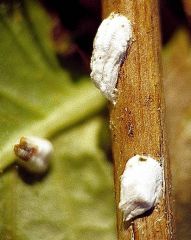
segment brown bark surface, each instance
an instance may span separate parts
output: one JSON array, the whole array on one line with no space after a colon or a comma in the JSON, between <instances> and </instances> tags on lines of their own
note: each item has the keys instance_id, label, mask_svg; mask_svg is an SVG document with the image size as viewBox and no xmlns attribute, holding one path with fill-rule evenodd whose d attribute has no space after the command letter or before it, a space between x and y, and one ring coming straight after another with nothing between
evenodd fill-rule
<instances>
[{"instance_id":1,"label":"brown bark surface","mask_svg":"<svg viewBox=\"0 0 191 240\"><path fill-rule=\"evenodd\" d=\"M103 18L107 17L112 12L118 12L126 16L132 22L133 32L133 41L119 75L118 82L118 93L117 104L110 109L110 123L112 134L113 153L115 169L115 183L116 199L117 221L118 240L128 240L132 239L141 240L166 240L174 239L173 228L172 204L170 195L171 189L171 184L169 164L169 159L166 147L166 142L164 118L164 106L162 90L160 62L160 35L159 26L158 5L156 0L102 0L103 14ZM137 154L143 154L150 155L155 158L162 161L164 168L164 176L165 181L163 184L164 194L161 201L153 211L143 217L135 219L130 226L122 222L122 214L118 208L120 189L120 177L124 169L127 159Z\"/></svg>"}]
</instances>

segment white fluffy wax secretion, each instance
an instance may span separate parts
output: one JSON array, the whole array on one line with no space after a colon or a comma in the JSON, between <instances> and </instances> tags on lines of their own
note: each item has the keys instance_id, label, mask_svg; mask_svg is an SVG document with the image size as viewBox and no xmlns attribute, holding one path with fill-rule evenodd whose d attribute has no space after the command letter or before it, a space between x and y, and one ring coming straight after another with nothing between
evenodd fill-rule
<instances>
[{"instance_id":1,"label":"white fluffy wax secretion","mask_svg":"<svg viewBox=\"0 0 191 240\"><path fill-rule=\"evenodd\" d=\"M104 96L114 104L115 104L116 100L115 92L117 91L116 86L119 72L121 65L124 60L127 50L131 43L132 35L132 31L131 22L124 16L120 14L116 13L111 13L108 18L102 21L101 25L99 27L96 35L94 40L93 49L90 66L92 71L90 75L92 80L95 84L100 90Z\"/></svg>"},{"instance_id":2,"label":"white fluffy wax secretion","mask_svg":"<svg viewBox=\"0 0 191 240\"><path fill-rule=\"evenodd\" d=\"M17 157L18 157L17 161L19 165L20 165L29 171L35 173L41 173L45 172L48 168L49 164L49 159L52 153L53 149L53 147L50 141L46 140L46 139L34 136L29 136L25 137L21 137L20 142L14 146L14 151Z\"/></svg>"},{"instance_id":3,"label":"white fluffy wax secretion","mask_svg":"<svg viewBox=\"0 0 191 240\"><path fill-rule=\"evenodd\" d=\"M127 161L124 172L121 177L121 187L119 208L121 209L123 213L124 221L128 221L144 213L155 206L161 197L162 189L163 172L160 163L156 160L149 156L136 155Z\"/></svg>"}]
</instances>

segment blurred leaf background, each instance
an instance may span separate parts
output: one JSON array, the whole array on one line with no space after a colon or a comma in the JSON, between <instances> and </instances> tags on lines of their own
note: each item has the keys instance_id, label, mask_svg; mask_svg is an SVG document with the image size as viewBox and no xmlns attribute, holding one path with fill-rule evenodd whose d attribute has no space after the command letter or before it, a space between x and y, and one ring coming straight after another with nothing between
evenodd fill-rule
<instances>
[{"instance_id":1,"label":"blurred leaf background","mask_svg":"<svg viewBox=\"0 0 191 240\"><path fill-rule=\"evenodd\" d=\"M95 239L116 239L111 149L108 125L108 115L106 103L89 78L89 63L94 35L101 20L101 1L80 0L66 1L9 0L0 2L0 167L1 171L0 182L0 240L14 240L53 239L58 240ZM183 10L183 4L179 1L164 1L160 0L163 49L162 56L164 85L167 109L167 125L173 182L176 213L177 239L186 240L191 239L191 192L190 188L191 176L191 73L191 56L189 22ZM49 171L41 176L31 175L16 165L13 150L13 145L22 135L35 135L50 138L54 146L54 151Z\"/></svg>"}]
</instances>

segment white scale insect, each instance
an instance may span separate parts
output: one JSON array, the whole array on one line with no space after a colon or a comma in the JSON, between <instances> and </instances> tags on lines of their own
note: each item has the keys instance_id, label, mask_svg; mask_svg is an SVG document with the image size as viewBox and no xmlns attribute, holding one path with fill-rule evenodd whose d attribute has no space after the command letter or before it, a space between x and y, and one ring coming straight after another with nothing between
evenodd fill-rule
<instances>
[{"instance_id":1,"label":"white scale insect","mask_svg":"<svg viewBox=\"0 0 191 240\"><path fill-rule=\"evenodd\" d=\"M102 21L101 25L99 27L96 35L94 40L93 49L90 66L92 71L90 75L93 81L107 99L109 99L114 105L116 101L115 94L117 90L116 87L119 71L122 63L123 63L127 50L131 44L132 35L132 31L131 22L124 16L120 14L116 13L111 13L109 17Z\"/></svg>"},{"instance_id":2,"label":"white scale insect","mask_svg":"<svg viewBox=\"0 0 191 240\"><path fill-rule=\"evenodd\" d=\"M125 169L121 177L121 185L120 200L119 207L123 212L124 221L128 221L144 213L148 210L154 207L158 202L161 196L162 192L162 183L163 175L162 168L159 162L149 156L136 155L127 161Z\"/></svg>"},{"instance_id":3,"label":"white scale insect","mask_svg":"<svg viewBox=\"0 0 191 240\"><path fill-rule=\"evenodd\" d=\"M18 157L17 161L19 165L20 165L29 171L33 173L45 173L49 166L49 159L52 153L53 149L53 147L51 143L47 140L39 137L33 136L29 136L27 137L21 137L20 142L14 146L14 151L17 157Z\"/></svg>"}]
</instances>

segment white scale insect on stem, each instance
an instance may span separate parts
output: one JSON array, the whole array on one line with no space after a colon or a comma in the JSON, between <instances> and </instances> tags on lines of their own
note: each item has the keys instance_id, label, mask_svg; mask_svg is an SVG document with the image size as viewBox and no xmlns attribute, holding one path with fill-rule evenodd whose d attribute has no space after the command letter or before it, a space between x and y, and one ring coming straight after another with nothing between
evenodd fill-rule
<instances>
[{"instance_id":1,"label":"white scale insect on stem","mask_svg":"<svg viewBox=\"0 0 191 240\"><path fill-rule=\"evenodd\" d=\"M123 211L124 221L128 221L144 213L148 210L154 207L158 202L162 194L162 190L163 174L162 168L159 162L149 156L136 155L127 161L124 172L121 177L121 187L119 208Z\"/></svg>"},{"instance_id":2,"label":"white scale insect on stem","mask_svg":"<svg viewBox=\"0 0 191 240\"><path fill-rule=\"evenodd\" d=\"M132 35L132 31L131 22L124 16L120 14L116 13L111 13L108 18L102 21L102 22L98 29L97 33L94 40L93 49L90 66L92 71L90 75L93 81L107 99L111 101L114 105L116 102L116 95L115 95L117 91L116 87L118 76L120 69L121 65L123 62L126 55L127 50L131 44Z\"/></svg>"}]
</instances>

